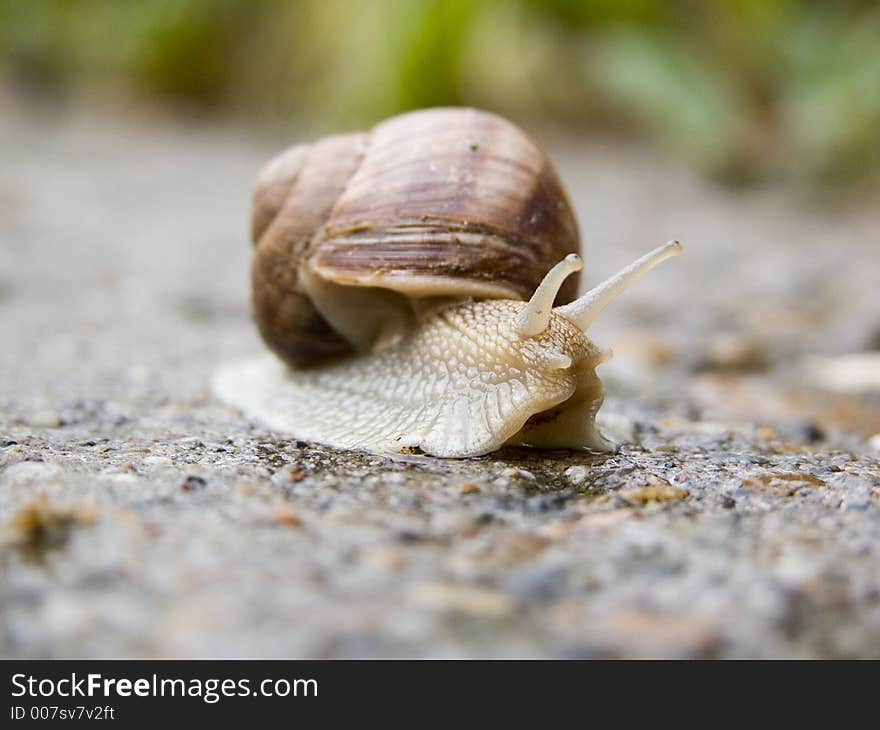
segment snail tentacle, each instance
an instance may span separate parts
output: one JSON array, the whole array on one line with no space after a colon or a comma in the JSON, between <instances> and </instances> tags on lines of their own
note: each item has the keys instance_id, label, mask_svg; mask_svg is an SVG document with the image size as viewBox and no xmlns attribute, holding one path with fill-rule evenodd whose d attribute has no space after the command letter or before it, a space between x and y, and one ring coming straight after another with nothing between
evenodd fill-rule
<instances>
[{"instance_id":1,"label":"snail tentacle","mask_svg":"<svg viewBox=\"0 0 880 730\"><path fill-rule=\"evenodd\" d=\"M567 319L583 331L587 330L597 316L604 308L637 280L664 260L678 255L683 251L679 241L670 241L651 251L599 285L569 304L558 307L552 311Z\"/></svg>"},{"instance_id":2,"label":"snail tentacle","mask_svg":"<svg viewBox=\"0 0 880 730\"><path fill-rule=\"evenodd\" d=\"M564 259L551 268L537 288L524 309L517 317L516 330L523 339L532 337L544 331L549 324L554 301L565 280L573 273L582 270L583 262L579 255L572 253L567 255Z\"/></svg>"}]
</instances>

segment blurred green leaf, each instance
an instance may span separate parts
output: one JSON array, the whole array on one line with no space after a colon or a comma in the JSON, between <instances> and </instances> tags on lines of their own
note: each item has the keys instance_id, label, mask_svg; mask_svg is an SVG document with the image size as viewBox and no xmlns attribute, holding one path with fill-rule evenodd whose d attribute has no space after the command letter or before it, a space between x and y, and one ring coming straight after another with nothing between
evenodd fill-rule
<instances>
[{"instance_id":1,"label":"blurred green leaf","mask_svg":"<svg viewBox=\"0 0 880 730\"><path fill-rule=\"evenodd\" d=\"M613 29L592 41L586 48L587 75L619 113L634 120L643 128L676 150L684 153L706 168L719 169L730 165L737 151L739 136L737 108L741 103L739 91L731 81L680 41L667 35L624 26Z\"/></svg>"},{"instance_id":2,"label":"blurred green leaf","mask_svg":"<svg viewBox=\"0 0 880 730\"><path fill-rule=\"evenodd\" d=\"M157 100L168 99L228 109L272 125L327 130L357 127L406 109L443 104L483 105L517 115L609 126L651 139L710 173L740 180L780 175L801 181L843 181L875 175L880 168L880 5L869 0L704 0L323 0L0 0L0 75L38 93L53 94L107 84L135 89Z\"/></svg>"}]
</instances>

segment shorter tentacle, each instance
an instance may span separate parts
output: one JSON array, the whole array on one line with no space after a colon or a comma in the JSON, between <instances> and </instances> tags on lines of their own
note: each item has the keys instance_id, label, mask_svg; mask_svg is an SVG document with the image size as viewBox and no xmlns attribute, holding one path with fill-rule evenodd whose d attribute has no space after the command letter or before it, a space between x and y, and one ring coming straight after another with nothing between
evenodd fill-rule
<instances>
[{"instance_id":1,"label":"shorter tentacle","mask_svg":"<svg viewBox=\"0 0 880 730\"><path fill-rule=\"evenodd\" d=\"M523 338L533 337L546 329L550 321L554 301L565 279L573 273L581 270L583 263L580 256L572 253L568 255L548 272L517 319L516 326L517 333Z\"/></svg>"}]
</instances>

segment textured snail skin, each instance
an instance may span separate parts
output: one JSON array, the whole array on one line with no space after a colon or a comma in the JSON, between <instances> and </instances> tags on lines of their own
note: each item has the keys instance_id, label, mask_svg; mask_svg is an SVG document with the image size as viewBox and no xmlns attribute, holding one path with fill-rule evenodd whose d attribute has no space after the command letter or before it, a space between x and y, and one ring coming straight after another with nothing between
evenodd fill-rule
<instances>
[{"instance_id":1,"label":"textured snail skin","mask_svg":"<svg viewBox=\"0 0 880 730\"><path fill-rule=\"evenodd\" d=\"M604 359L602 354L576 326L559 316L552 316L548 327L537 336L523 339L516 329L517 316L526 306L524 302L489 300L447 307L428 316L411 338L384 352L344 359L336 364L294 372L271 355L220 370L214 380L214 391L222 399L277 430L335 447L389 453L409 447L440 457L466 457L486 454L506 444L526 444L544 447L606 449L609 444L595 431L594 418L604 395L594 367Z\"/></svg>"},{"instance_id":2,"label":"textured snail skin","mask_svg":"<svg viewBox=\"0 0 880 730\"><path fill-rule=\"evenodd\" d=\"M269 163L258 175L254 196L252 290L254 317L263 339L276 355L222 367L213 379L216 396L272 428L296 438L342 448L395 453L407 448L446 458L484 455L508 443L541 447L604 450L611 446L594 428L604 393L594 368L607 357L584 334L597 314L637 278L681 249L675 241L657 248L573 302L582 265L577 227L572 210L549 160L522 131L498 116L472 109L431 109L390 118L365 133L337 136L290 148Z\"/></svg>"},{"instance_id":3,"label":"textured snail skin","mask_svg":"<svg viewBox=\"0 0 880 730\"><path fill-rule=\"evenodd\" d=\"M300 438L343 448L395 453L408 446L441 457L465 457L485 454L505 444L524 444L542 447L603 450L611 446L595 431L595 417L604 393L594 368L608 357L586 337L585 329L613 299L657 264L681 252L680 243L672 241L650 252L568 305L552 306L563 282L583 267L579 256L571 253L549 270L527 303L510 300L465 301L423 311L412 330L382 351L347 357L305 370L290 369L274 357L221 368L213 380L214 394L271 427Z\"/></svg>"}]
</instances>

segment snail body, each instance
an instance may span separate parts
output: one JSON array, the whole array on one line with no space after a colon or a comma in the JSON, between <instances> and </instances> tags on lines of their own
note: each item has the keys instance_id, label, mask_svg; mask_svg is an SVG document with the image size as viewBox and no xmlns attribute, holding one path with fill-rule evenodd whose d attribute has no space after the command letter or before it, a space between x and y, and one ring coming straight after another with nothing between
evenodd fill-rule
<instances>
[{"instance_id":1,"label":"snail body","mask_svg":"<svg viewBox=\"0 0 880 730\"><path fill-rule=\"evenodd\" d=\"M293 147L263 169L256 185L252 231L256 246L252 274L254 314L261 334L275 354L220 368L212 382L218 397L271 427L300 439L342 448L394 453L408 448L443 457L476 457L508 444L600 450L610 447L594 426L604 391L594 369L608 356L584 334L597 313L638 277L664 259L681 252L676 241L661 246L573 302L581 262L576 224L569 203L548 160L517 128L496 116L474 110L440 109L412 113L388 120L367 134L328 138L308 147ZM334 155L348 154L334 165Z\"/></svg>"}]
</instances>

